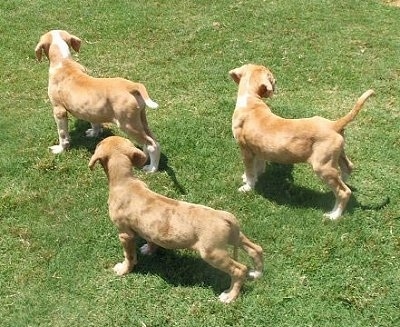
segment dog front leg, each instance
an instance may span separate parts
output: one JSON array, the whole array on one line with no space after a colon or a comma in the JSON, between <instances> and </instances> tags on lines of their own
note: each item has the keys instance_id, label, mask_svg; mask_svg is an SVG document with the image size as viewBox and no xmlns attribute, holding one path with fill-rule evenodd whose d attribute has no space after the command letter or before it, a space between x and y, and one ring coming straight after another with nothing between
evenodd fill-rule
<instances>
[{"instance_id":1,"label":"dog front leg","mask_svg":"<svg viewBox=\"0 0 400 327\"><path fill-rule=\"evenodd\" d=\"M120 276L128 273L132 271L133 267L137 264L137 256L136 252L134 239L134 235L130 233L123 232L119 234L119 239L123 247L124 253L124 261L115 265L113 269L116 273L116 274Z\"/></svg>"},{"instance_id":2,"label":"dog front leg","mask_svg":"<svg viewBox=\"0 0 400 327\"><path fill-rule=\"evenodd\" d=\"M54 107L53 109L53 113L54 117L57 127L59 139L59 144L57 145L51 146L50 149L53 154L58 154L62 152L69 147L70 143L70 137L68 131L68 122L67 111L62 107Z\"/></svg>"},{"instance_id":3,"label":"dog front leg","mask_svg":"<svg viewBox=\"0 0 400 327\"><path fill-rule=\"evenodd\" d=\"M255 169L255 156L251 153L250 152L245 150L241 150L243 159L243 162L245 167L245 171L243 175L242 174L242 179L244 184L238 190L241 192L247 192L253 189L255 185L257 178L256 172Z\"/></svg>"},{"instance_id":4,"label":"dog front leg","mask_svg":"<svg viewBox=\"0 0 400 327\"><path fill-rule=\"evenodd\" d=\"M264 159L257 157L255 160L254 166L256 177L257 180L258 178L261 174L265 173L266 167L266 161Z\"/></svg>"}]
</instances>

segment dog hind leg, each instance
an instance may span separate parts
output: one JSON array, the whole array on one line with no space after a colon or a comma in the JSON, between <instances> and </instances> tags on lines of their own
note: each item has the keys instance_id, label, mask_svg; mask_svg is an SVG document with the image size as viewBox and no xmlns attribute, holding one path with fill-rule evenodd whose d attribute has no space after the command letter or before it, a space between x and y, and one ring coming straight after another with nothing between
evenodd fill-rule
<instances>
[{"instance_id":1,"label":"dog hind leg","mask_svg":"<svg viewBox=\"0 0 400 327\"><path fill-rule=\"evenodd\" d=\"M263 266L263 252L262 247L258 245L249 240L243 233L240 233L239 237L240 245L251 258L252 258L254 266L254 270L249 271L249 277L255 279L256 279L262 276Z\"/></svg>"},{"instance_id":2,"label":"dog hind leg","mask_svg":"<svg viewBox=\"0 0 400 327\"><path fill-rule=\"evenodd\" d=\"M219 298L221 302L228 303L234 301L238 296L241 288L245 280L247 273L247 267L244 265L232 259L226 249L214 249L208 250L200 251L200 254L203 259L212 266L224 272L225 272L231 276L231 284L229 289L220 294Z\"/></svg>"},{"instance_id":3,"label":"dog hind leg","mask_svg":"<svg viewBox=\"0 0 400 327\"><path fill-rule=\"evenodd\" d=\"M149 172L153 172L158 170L158 166L160 158L161 153L160 146L156 139L152 133L149 128L145 109L140 112L140 117L142 125L147 137L151 140L153 144L149 145L145 145L144 150L145 154L149 156L150 158L150 164L144 167L143 169Z\"/></svg>"},{"instance_id":4,"label":"dog hind leg","mask_svg":"<svg viewBox=\"0 0 400 327\"><path fill-rule=\"evenodd\" d=\"M332 166L333 165L329 163L322 166L316 165L312 165L315 172L331 189L334 193L336 199L335 204L333 210L323 215L331 220L335 220L340 217L346 206L349 199L351 195L351 191L347 185L340 178L338 169Z\"/></svg>"},{"instance_id":5,"label":"dog hind leg","mask_svg":"<svg viewBox=\"0 0 400 327\"><path fill-rule=\"evenodd\" d=\"M151 137L146 134L143 127L139 130L135 128L128 124L119 126L130 136L139 143L143 145L143 151L146 155L150 157L150 164L143 167L143 170L150 172L154 172L158 170L158 167L161 153L159 144Z\"/></svg>"},{"instance_id":6,"label":"dog hind leg","mask_svg":"<svg viewBox=\"0 0 400 327\"><path fill-rule=\"evenodd\" d=\"M155 145L151 144L144 145L143 152L150 157L150 164L143 167L144 170L148 172L154 172L158 170L159 161L160 161L161 152L159 143L154 140L152 140L154 144Z\"/></svg>"},{"instance_id":7,"label":"dog hind leg","mask_svg":"<svg viewBox=\"0 0 400 327\"><path fill-rule=\"evenodd\" d=\"M144 255L151 255L157 251L158 247L159 246L154 243L150 242L147 242L147 243L140 247L140 252Z\"/></svg>"},{"instance_id":8,"label":"dog hind leg","mask_svg":"<svg viewBox=\"0 0 400 327\"><path fill-rule=\"evenodd\" d=\"M344 182L346 182L353 170L354 166L353 164L346 155L344 151L345 150L343 150L340 155L339 160L339 165L341 172L341 177Z\"/></svg>"},{"instance_id":9,"label":"dog hind leg","mask_svg":"<svg viewBox=\"0 0 400 327\"><path fill-rule=\"evenodd\" d=\"M102 132L102 126L101 124L91 123L91 128L85 131L87 137L98 137Z\"/></svg>"}]
</instances>

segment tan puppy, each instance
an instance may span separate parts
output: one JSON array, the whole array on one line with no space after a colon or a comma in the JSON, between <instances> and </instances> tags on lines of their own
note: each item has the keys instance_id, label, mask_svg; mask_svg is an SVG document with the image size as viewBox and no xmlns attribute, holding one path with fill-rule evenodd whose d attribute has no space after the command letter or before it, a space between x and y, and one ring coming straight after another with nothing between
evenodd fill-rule
<instances>
[{"instance_id":1,"label":"tan puppy","mask_svg":"<svg viewBox=\"0 0 400 327\"><path fill-rule=\"evenodd\" d=\"M335 121L331 121L321 117L316 117L300 119L286 119L273 114L267 105L263 102L262 97L272 97L274 90L275 80L271 72L266 67L248 64L232 70L228 73L239 86L236 106L232 120L232 128L233 134L240 147L245 169L243 179L244 185L238 190L244 192L253 189L258 177L265 169L265 161L288 164L308 162L319 177L324 180L334 193L336 200L333 210L324 215L333 220L340 217L347 204L351 194L349 187L343 182L353 169L353 165L344 153L344 127L354 119L368 97L373 94L373 90L366 91L357 101L353 109L345 116Z\"/></svg>"},{"instance_id":2,"label":"tan puppy","mask_svg":"<svg viewBox=\"0 0 400 327\"><path fill-rule=\"evenodd\" d=\"M68 131L68 125L67 112L78 118L90 122L93 127L85 132L88 137L97 137L102 130L101 123L113 122L139 143L144 145L144 149L150 156L150 164L144 168L149 172L157 171L160 157L160 147L149 129L146 117L145 106L156 109L159 105L151 100L144 85L140 83L135 83L122 78L94 78L86 74L84 67L72 59L69 46L78 52L82 41L77 37L61 30L52 30L41 37L35 49L36 57L40 62L43 51L50 62L49 75L48 94L53 107L53 113L58 128L59 144L49 147L53 153L60 153L69 147L70 139Z\"/></svg>"},{"instance_id":3,"label":"tan puppy","mask_svg":"<svg viewBox=\"0 0 400 327\"><path fill-rule=\"evenodd\" d=\"M204 206L171 199L153 192L142 182L132 175L132 166L142 167L147 157L127 139L116 136L110 136L99 143L89 163L91 170L96 162L100 161L108 178L109 184L109 212L111 219L119 231L119 238L123 246L125 258L123 262L115 265L114 270L119 276L131 272L137 261L134 236L138 235L149 242L141 248L142 253L151 254L157 246L169 249L179 249L186 248L196 250L205 261L214 267L228 273L231 277L231 284L230 289L222 293L219 298L223 302L227 303L236 299L247 274L247 267L231 258L228 251L228 245L233 245L236 258L237 247L241 247L250 255L254 262L255 270L248 273L251 278L261 277L263 265L262 248L249 240L240 230L236 218L228 212L217 210Z\"/></svg>"}]
</instances>

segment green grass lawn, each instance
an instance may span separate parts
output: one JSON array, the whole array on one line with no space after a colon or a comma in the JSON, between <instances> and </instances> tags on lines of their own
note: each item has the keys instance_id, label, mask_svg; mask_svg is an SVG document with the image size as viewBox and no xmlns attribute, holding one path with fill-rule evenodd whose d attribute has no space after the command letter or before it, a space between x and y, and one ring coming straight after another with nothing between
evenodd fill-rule
<instances>
[{"instance_id":1,"label":"green grass lawn","mask_svg":"<svg viewBox=\"0 0 400 327\"><path fill-rule=\"evenodd\" d=\"M2 75L0 110L0 313L2 326L289 326L398 326L400 322L400 167L400 9L378 0L280 0L228 1L150 0L146 1L9 0L0 2L0 70ZM68 152L55 156L47 148L57 142L56 129L47 95L48 61L35 61L34 50L41 34L55 28L65 29L84 40L80 54L73 55L95 76L120 76L145 83L153 99L161 105L157 111L148 110L148 120L162 147L161 171L155 174L135 173L154 190L167 196L230 211L237 216L245 233L265 249L265 274L260 280L246 283L237 302L225 306L216 298L229 284L229 278L206 264L195 254L188 251L162 251L152 257L139 256L139 263L133 273L121 278L114 275L111 267L123 257L116 230L108 218L106 176L100 167L91 172L86 165L99 139L91 140L83 136L88 123L70 119L72 146ZM254 192L239 194L243 169L239 152L231 134L231 118L236 99L237 86L228 75L229 70L248 62L259 63L270 67L278 81L278 93L267 102L280 116L296 118L317 115L335 119L347 113L361 94L371 87L376 92L346 131L347 153L357 167L349 181L354 194L342 219L335 223L323 221L322 214L333 206L334 195L320 182L307 165L286 166L271 164ZM125 135L116 128L111 127L104 135ZM249 262L244 254L240 260Z\"/></svg>"}]
</instances>

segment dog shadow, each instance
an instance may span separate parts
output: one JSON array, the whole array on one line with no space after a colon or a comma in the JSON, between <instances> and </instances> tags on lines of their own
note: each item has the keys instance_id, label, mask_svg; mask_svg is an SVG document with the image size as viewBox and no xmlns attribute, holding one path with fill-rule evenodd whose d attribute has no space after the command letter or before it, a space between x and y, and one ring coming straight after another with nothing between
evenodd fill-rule
<instances>
[{"instance_id":1,"label":"dog shadow","mask_svg":"<svg viewBox=\"0 0 400 327\"><path fill-rule=\"evenodd\" d=\"M71 147L80 149L83 148L93 154L98 143L107 137L115 135L112 130L104 126L101 134L97 137L86 137L85 133L87 129L91 127L90 123L82 120L75 120L74 128L70 131L71 143ZM160 173L163 171L167 173L172 182L175 189L182 195L186 195L187 191L177 179L176 174L174 170L168 163L168 158L165 154L161 153L160 157L159 168Z\"/></svg>"},{"instance_id":2,"label":"dog shadow","mask_svg":"<svg viewBox=\"0 0 400 327\"><path fill-rule=\"evenodd\" d=\"M334 193L327 188L327 192L320 192L304 187L296 185L294 181L293 174L294 165L287 164L268 163L266 170L259 178L254 190L263 197L280 205L288 205L297 208L312 208L321 209L326 212L332 210L335 200ZM354 208L362 207L353 194L352 195L346 207L346 211L352 213L356 209ZM355 192L355 188L348 186Z\"/></svg>"},{"instance_id":3,"label":"dog shadow","mask_svg":"<svg viewBox=\"0 0 400 327\"><path fill-rule=\"evenodd\" d=\"M86 137L86 130L91 128L91 124L86 121L81 120L77 119L73 125L70 131L71 147L75 149L85 149L92 154L93 154L98 143L104 139L110 136L114 136L115 135L112 130L104 126L102 127L103 131L98 137Z\"/></svg>"},{"instance_id":4,"label":"dog shadow","mask_svg":"<svg viewBox=\"0 0 400 327\"><path fill-rule=\"evenodd\" d=\"M229 275L209 265L197 255L190 254L185 250L167 250L160 247L153 255L146 255L138 254L138 263L132 273L145 275L150 274L158 276L171 285L175 287L181 286L186 287L210 287L216 295L229 288L230 284L230 279Z\"/></svg>"},{"instance_id":5,"label":"dog shadow","mask_svg":"<svg viewBox=\"0 0 400 327\"><path fill-rule=\"evenodd\" d=\"M168 157L161 153L161 155L159 165L159 171L164 172L162 171L166 172L173 184L173 186L177 192L182 195L186 195L187 193L186 189L183 186L178 180L176 176L175 171L168 163Z\"/></svg>"}]
</instances>

